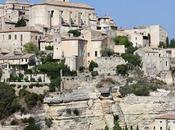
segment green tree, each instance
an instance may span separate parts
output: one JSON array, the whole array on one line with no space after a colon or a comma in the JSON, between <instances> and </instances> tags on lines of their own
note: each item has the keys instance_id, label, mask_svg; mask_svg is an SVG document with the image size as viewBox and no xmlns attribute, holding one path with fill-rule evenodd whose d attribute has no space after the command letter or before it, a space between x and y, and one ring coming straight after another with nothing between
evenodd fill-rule
<instances>
[{"instance_id":1,"label":"green tree","mask_svg":"<svg viewBox=\"0 0 175 130\"><path fill-rule=\"evenodd\" d=\"M30 42L24 45L24 52L29 53L39 54L37 53L39 52L38 48L34 43Z\"/></svg>"},{"instance_id":2,"label":"green tree","mask_svg":"<svg viewBox=\"0 0 175 130\"><path fill-rule=\"evenodd\" d=\"M4 83L0 83L0 119L2 119L10 115L19 110L21 106L20 106L17 98L15 94L15 90L8 85Z\"/></svg>"},{"instance_id":3,"label":"green tree","mask_svg":"<svg viewBox=\"0 0 175 130\"><path fill-rule=\"evenodd\" d=\"M169 38L167 36L166 41L166 48L169 48Z\"/></svg>"},{"instance_id":4,"label":"green tree","mask_svg":"<svg viewBox=\"0 0 175 130\"><path fill-rule=\"evenodd\" d=\"M73 34L74 37L79 37L81 34L82 33L78 30L70 30L67 32Z\"/></svg>"},{"instance_id":5,"label":"green tree","mask_svg":"<svg viewBox=\"0 0 175 130\"><path fill-rule=\"evenodd\" d=\"M163 42L160 42L158 47L161 48L165 48L166 46L167 45Z\"/></svg>"},{"instance_id":6,"label":"green tree","mask_svg":"<svg viewBox=\"0 0 175 130\"><path fill-rule=\"evenodd\" d=\"M132 65L141 67L141 58L137 55L135 55L128 53L124 54L123 53L122 57L124 60L130 64L132 64Z\"/></svg>"},{"instance_id":7,"label":"green tree","mask_svg":"<svg viewBox=\"0 0 175 130\"><path fill-rule=\"evenodd\" d=\"M94 69L95 68L99 67L98 66L98 64L96 62L92 61L91 61L89 65L89 70L91 73Z\"/></svg>"},{"instance_id":8,"label":"green tree","mask_svg":"<svg viewBox=\"0 0 175 130\"><path fill-rule=\"evenodd\" d=\"M170 46L169 44L170 48L175 48L175 39L174 38L170 40Z\"/></svg>"},{"instance_id":9,"label":"green tree","mask_svg":"<svg viewBox=\"0 0 175 130\"><path fill-rule=\"evenodd\" d=\"M118 36L113 39L116 45L125 45L126 49L127 48L131 46L132 46L132 43L129 41L128 37L124 36Z\"/></svg>"},{"instance_id":10,"label":"green tree","mask_svg":"<svg viewBox=\"0 0 175 130\"><path fill-rule=\"evenodd\" d=\"M26 26L26 20L25 22L24 18L20 18L22 19L19 19L15 25L15 27L22 27Z\"/></svg>"},{"instance_id":11,"label":"green tree","mask_svg":"<svg viewBox=\"0 0 175 130\"><path fill-rule=\"evenodd\" d=\"M116 68L116 70L117 74L126 75L128 70L127 65L121 64L123 65L118 65Z\"/></svg>"}]
</instances>

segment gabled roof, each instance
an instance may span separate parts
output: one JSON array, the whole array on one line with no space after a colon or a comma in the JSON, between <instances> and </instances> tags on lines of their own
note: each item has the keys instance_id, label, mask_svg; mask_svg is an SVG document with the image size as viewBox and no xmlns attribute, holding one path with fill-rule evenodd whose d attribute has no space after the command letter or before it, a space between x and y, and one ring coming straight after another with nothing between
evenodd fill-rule
<instances>
[{"instance_id":1,"label":"gabled roof","mask_svg":"<svg viewBox=\"0 0 175 130\"><path fill-rule=\"evenodd\" d=\"M0 30L0 33L15 32L31 32L42 33L40 32L33 27L29 27L25 26L27 27L17 27L9 29L6 29Z\"/></svg>"},{"instance_id":2,"label":"gabled roof","mask_svg":"<svg viewBox=\"0 0 175 130\"><path fill-rule=\"evenodd\" d=\"M43 3L37 4L32 5L32 6L41 5L46 5L59 6L63 7L78 8L94 10L94 8L86 4L80 3L66 2L59 1L55 0L47 0L47 1Z\"/></svg>"}]
</instances>

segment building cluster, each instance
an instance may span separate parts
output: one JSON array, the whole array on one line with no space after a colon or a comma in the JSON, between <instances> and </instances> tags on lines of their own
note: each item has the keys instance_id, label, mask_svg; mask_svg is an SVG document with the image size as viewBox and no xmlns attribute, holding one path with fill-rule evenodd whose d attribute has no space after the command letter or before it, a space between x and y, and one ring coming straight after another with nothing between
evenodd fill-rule
<instances>
[{"instance_id":1,"label":"building cluster","mask_svg":"<svg viewBox=\"0 0 175 130\"><path fill-rule=\"evenodd\" d=\"M105 48L109 48L113 49L117 53L124 53L126 49L122 46L116 46L113 42L113 38L117 36L127 36L133 44L135 46L140 47L144 47L148 46L153 47L158 47L160 42L166 43L167 34L166 30L159 25L154 25L142 27L136 27L132 29L119 29L111 17L108 16L100 17L97 16L94 8L86 4L69 2L69 0L49 0L36 4L31 4L26 1L7 0L4 4L1 5L0 12L0 49L1 53L8 52L12 52L16 51L23 52L24 48L24 45L30 42L36 44L38 48L42 51L49 51L49 47L51 48L53 55L53 59L65 59L67 64L72 70L76 70L81 66L87 67L90 61L102 56L101 50ZM75 37L73 34L69 33L72 30L81 32L80 36ZM18 27L19 20L25 21L26 26Z\"/></svg>"}]
</instances>

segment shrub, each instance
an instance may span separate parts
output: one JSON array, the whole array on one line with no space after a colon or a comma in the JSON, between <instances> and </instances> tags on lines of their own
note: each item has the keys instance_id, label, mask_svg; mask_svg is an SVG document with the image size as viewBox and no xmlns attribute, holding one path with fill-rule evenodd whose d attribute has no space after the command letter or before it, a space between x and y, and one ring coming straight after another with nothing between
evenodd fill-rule
<instances>
[{"instance_id":1,"label":"shrub","mask_svg":"<svg viewBox=\"0 0 175 130\"><path fill-rule=\"evenodd\" d=\"M141 58L137 55L130 54L128 53L129 54L124 54L123 53L122 58L130 64L132 64L132 65L141 67Z\"/></svg>"},{"instance_id":2,"label":"shrub","mask_svg":"<svg viewBox=\"0 0 175 130\"><path fill-rule=\"evenodd\" d=\"M26 20L25 22L24 18L20 18L22 19L19 19L15 25L15 27L22 27L26 26Z\"/></svg>"},{"instance_id":3,"label":"shrub","mask_svg":"<svg viewBox=\"0 0 175 130\"><path fill-rule=\"evenodd\" d=\"M120 87L120 90L119 90L123 97L124 96L128 94L132 94L132 93L136 95L137 96L149 96L149 93L152 91L156 91L158 87L159 86L152 85L154 84L149 83L142 81L144 82L139 82L135 84L130 85L126 85L122 87Z\"/></svg>"},{"instance_id":4,"label":"shrub","mask_svg":"<svg viewBox=\"0 0 175 130\"><path fill-rule=\"evenodd\" d=\"M39 126L35 124L30 124L23 129L25 130L41 130Z\"/></svg>"},{"instance_id":5,"label":"shrub","mask_svg":"<svg viewBox=\"0 0 175 130\"><path fill-rule=\"evenodd\" d=\"M99 67L98 66L98 64L96 62L92 61L91 61L89 65L89 70L91 73L94 69L95 68Z\"/></svg>"},{"instance_id":6,"label":"shrub","mask_svg":"<svg viewBox=\"0 0 175 130\"><path fill-rule=\"evenodd\" d=\"M10 124L13 125L18 125L18 122L16 120L12 120Z\"/></svg>"},{"instance_id":7,"label":"shrub","mask_svg":"<svg viewBox=\"0 0 175 130\"><path fill-rule=\"evenodd\" d=\"M53 50L53 46L49 46L51 45L47 46L44 48L47 50Z\"/></svg>"},{"instance_id":8,"label":"shrub","mask_svg":"<svg viewBox=\"0 0 175 130\"><path fill-rule=\"evenodd\" d=\"M73 34L74 37L79 37L81 34L81 32L77 30L70 30L67 32Z\"/></svg>"},{"instance_id":9,"label":"shrub","mask_svg":"<svg viewBox=\"0 0 175 130\"><path fill-rule=\"evenodd\" d=\"M118 65L116 68L116 70L117 74L126 75L128 70L127 65L121 64L123 65Z\"/></svg>"},{"instance_id":10,"label":"shrub","mask_svg":"<svg viewBox=\"0 0 175 130\"><path fill-rule=\"evenodd\" d=\"M8 85L4 83L0 83L0 120L6 117L7 117L17 111L20 110L21 106L20 107L18 99L15 94L15 90L11 87Z\"/></svg>"}]
</instances>

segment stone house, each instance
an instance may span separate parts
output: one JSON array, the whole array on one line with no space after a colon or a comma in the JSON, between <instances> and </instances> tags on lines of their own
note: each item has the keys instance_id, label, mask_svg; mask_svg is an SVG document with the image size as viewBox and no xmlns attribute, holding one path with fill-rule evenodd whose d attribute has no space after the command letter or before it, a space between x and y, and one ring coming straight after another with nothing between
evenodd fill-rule
<instances>
[{"instance_id":1,"label":"stone house","mask_svg":"<svg viewBox=\"0 0 175 130\"><path fill-rule=\"evenodd\" d=\"M0 30L0 49L5 49L13 52L14 51L22 51L23 49L23 47L26 43L31 42L37 45L38 47L39 45L39 41L42 35L43 34L32 27L17 27L19 28L8 29Z\"/></svg>"},{"instance_id":2,"label":"stone house","mask_svg":"<svg viewBox=\"0 0 175 130\"><path fill-rule=\"evenodd\" d=\"M64 28L63 32L67 32L69 30L73 27L78 27L76 28L85 27L90 27L95 28L97 23L97 17L95 11L96 10L88 5L80 3L75 3L63 0L48 0L42 3L31 5L30 12L30 26L37 26L39 25L46 29L50 29L55 26L60 26L58 27Z\"/></svg>"},{"instance_id":3,"label":"stone house","mask_svg":"<svg viewBox=\"0 0 175 130\"><path fill-rule=\"evenodd\" d=\"M86 50L87 45L87 41L81 38L72 37L68 37L66 38L62 38L61 43L54 46L54 50L53 57L55 59L65 59L65 63L69 66L71 70L75 70L79 69L80 66L86 66L87 64L87 57L86 59L87 53L86 55L87 49Z\"/></svg>"},{"instance_id":4,"label":"stone house","mask_svg":"<svg viewBox=\"0 0 175 130\"><path fill-rule=\"evenodd\" d=\"M170 114L166 114L156 118L155 120L155 124L153 125L155 125L153 129L154 130L175 130L175 114L173 113L174 114L168 113Z\"/></svg>"},{"instance_id":5,"label":"stone house","mask_svg":"<svg viewBox=\"0 0 175 130\"><path fill-rule=\"evenodd\" d=\"M11 73L12 74L15 75L20 74L18 73L24 74L25 71L31 68L36 64L36 60L35 55L31 54L27 54L11 53L10 54L2 55L0 55L0 63L2 66L3 74L1 80L1 81L5 81L10 78Z\"/></svg>"},{"instance_id":6,"label":"stone house","mask_svg":"<svg viewBox=\"0 0 175 130\"><path fill-rule=\"evenodd\" d=\"M158 47L160 42L166 43L166 38L168 37L168 33L167 32L162 26L158 25L152 25L148 26L141 26L135 27L132 29L124 29L119 31L118 34L119 35L121 34L129 37L129 40L135 45L133 46L142 47L148 46L151 47L156 48Z\"/></svg>"}]
</instances>

